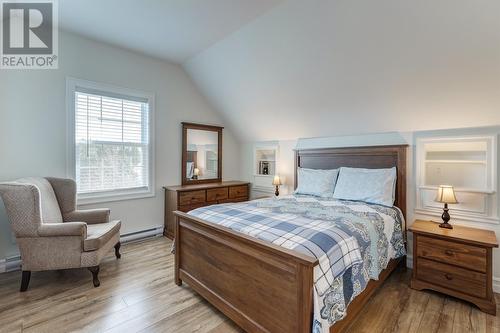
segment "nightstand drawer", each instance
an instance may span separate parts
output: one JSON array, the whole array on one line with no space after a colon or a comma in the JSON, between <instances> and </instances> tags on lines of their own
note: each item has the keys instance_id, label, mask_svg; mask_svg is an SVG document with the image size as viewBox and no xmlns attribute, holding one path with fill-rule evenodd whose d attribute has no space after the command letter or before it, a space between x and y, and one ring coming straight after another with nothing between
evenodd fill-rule
<instances>
[{"instance_id":1,"label":"nightstand drawer","mask_svg":"<svg viewBox=\"0 0 500 333\"><path fill-rule=\"evenodd\" d=\"M462 267L471 269L486 273L487 262L486 255L486 249L484 248L450 241L427 237L420 235L417 238L417 256L455 265Z\"/></svg>"},{"instance_id":2,"label":"nightstand drawer","mask_svg":"<svg viewBox=\"0 0 500 333\"><path fill-rule=\"evenodd\" d=\"M179 205L191 205L205 202L205 190L199 190L197 191L181 192L179 195Z\"/></svg>"},{"instance_id":3,"label":"nightstand drawer","mask_svg":"<svg viewBox=\"0 0 500 333\"><path fill-rule=\"evenodd\" d=\"M486 287L487 283L485 274L429 260L422 258L417 258L417 278L443 287L471 295L476 297L485 298L487 292Z\"/></svg>"}]
</instances>

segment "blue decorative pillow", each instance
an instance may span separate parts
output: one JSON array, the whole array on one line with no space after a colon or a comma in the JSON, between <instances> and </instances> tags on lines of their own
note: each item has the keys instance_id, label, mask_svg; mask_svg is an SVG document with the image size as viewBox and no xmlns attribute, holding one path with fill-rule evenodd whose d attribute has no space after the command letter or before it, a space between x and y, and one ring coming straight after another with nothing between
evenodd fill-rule
<instances>
[{"instance_id":1,"label":"blue decorative pillow","mask_svg":"<svg viewBox=\"0 0 500 333\"><path fill-rule=\"evenodd\" d=\"M298 185L295 191L296 194L301 194L317 196L324 197L332 197L337 179L338 173L338 169L327 170L313 169L302 168L298 168Z\"/></svg>"},{"instance_id":2,"label":"blue decorative pillow","mask_svg":"<svg viewBox=\"0 0 500 333\"><path fill-rule=\"evenodd\" d=\"M366 169L341 167L333 197L337 199L360 201L392 207L395 200L395 188L397 176L396 168L384 169Z\"/></svg>"}]
</instances>

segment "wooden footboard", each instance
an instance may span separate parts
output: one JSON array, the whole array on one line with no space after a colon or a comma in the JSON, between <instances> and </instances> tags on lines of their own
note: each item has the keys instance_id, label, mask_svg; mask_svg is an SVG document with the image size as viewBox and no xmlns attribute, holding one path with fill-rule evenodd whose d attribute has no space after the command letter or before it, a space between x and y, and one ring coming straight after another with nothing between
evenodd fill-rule
<instances>
[{"instance_id":1,"label":"wooden footboard","mask_svg":"<svg viewBox=\"0 0 500 333\"><path fill-rule=\"evenodd\" d=\"M310 332L312 327L313 305L313 268L317 263L317 259L268 243L241 234L224 227L209 223L176 210L175 239L175 281L180 286L183 281L244 329L249 332Z\"/></svg>"},{"instance_id":2,"label":"wooden footboard","mask_svg":"<svg viewBox=\"0 0 500 333\"><path fill-rule=\"evenodd\" d=\"M176 248L175 255L175 281L179 286L184 281L217 308L248 332L311 332L313 312L313 268L317 263L317 259L233 231L227 228L210 223L176 210L175 239ZM330 327L330 333L338 333L346 331L374 293L397 266L404 258L390 260L387 268L381 272L378 280L371 280L364 291L353 300L347 309L347 316Z\"/></svg>"}]
</instances>

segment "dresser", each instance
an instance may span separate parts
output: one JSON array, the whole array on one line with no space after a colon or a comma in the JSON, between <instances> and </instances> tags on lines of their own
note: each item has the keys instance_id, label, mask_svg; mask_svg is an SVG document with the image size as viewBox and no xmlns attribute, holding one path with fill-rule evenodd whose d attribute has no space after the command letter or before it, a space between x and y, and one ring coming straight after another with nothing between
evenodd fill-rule
<instances>
[{"instance_id":1,"label":"dresser","mask_svg":"<svg viewBox=\"0 0 500 333\"><path fill-rule=\"evenodd\" d=\"M436 291L471 302L487 313L496 315L496 305L492 287L492 249L499 246L495 234L491 231L454 225L452 229L439 228L438 223L418 220L408 229L413 232L413 274L411 282L411 287L418 290L429 289Z\"/></svg>"},{"instance_id":2,"label":"dresser","mask_svg":"<svg viewBox=\"0 0 500 333\"><path fill-rule=\"evenodd\" d=\"M187 212L193 209L214 204L249 201L249 183L240 181L225 181L216 183L200 184L173 186L168 186L164 187L165 193L164 233L164 235L170 238L174 238L174 228L175 218L173 211L180 210L178 211Z\"/></svg>"}]
</instances>

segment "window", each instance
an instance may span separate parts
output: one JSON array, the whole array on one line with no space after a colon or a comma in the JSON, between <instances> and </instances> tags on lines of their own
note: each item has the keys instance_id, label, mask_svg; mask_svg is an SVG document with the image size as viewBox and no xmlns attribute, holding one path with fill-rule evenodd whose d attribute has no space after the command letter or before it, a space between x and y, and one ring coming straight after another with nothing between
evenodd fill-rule
<instances>
[{"instance_id":1,"label":"window","mask_svg":"<svg viewBox=\"0 0 500 333\"><path fill-rule=\"evenodd\" d=\"M206 156L206 163L205 161L206 169L206 176L208 176L208 178L216 178L217 176L217 171L218 163L217 152L213 150L207 150L205 154ZM213 147L212 149L217 149L217 147Z\"/></svg>"},{"instance_id":2,"label":"window","mask_svg":"<svg viewBox=\"0 0 500 333\"><path fill-rule=\"evenodd\" d=\"M152 139L153 99L152 95L86 81L72 79L68 79L68 95L70 127L70 175L76 180L79 202L86 203L145 197L154 195L153 174L153 167L154 163Z\"/></svg>"}]
</instances>

